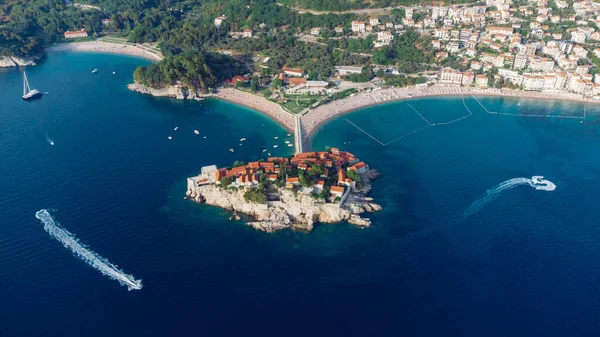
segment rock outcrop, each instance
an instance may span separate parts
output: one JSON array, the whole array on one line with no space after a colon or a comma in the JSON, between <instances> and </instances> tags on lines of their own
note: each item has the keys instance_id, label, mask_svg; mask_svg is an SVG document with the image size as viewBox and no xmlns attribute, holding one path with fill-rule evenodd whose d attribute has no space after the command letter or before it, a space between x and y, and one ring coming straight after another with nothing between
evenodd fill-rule
<instances>
[{"instance_id":1,"label":"rock outcrop","mask_svg":"<svg viewBox=\"0 0 600 337\"><path fill-rule=\"evenodd\" d=\"M188 88L187 86L168 86L164 88L153 88L145 86L139 83L133 83L128 85L128 89L132 91L139 92L144 94L148 94L157 97L166 97L178 99L183 100L187 99L190 100L202 100L203 98L210 97L210 95L199 93L196 90Z\"/></svg>"},{"instance_id":2,"label":"rock outcrop","mask_svg":"<svg viewBox=\"0 0 600 337\"><path fill-rule=\"evenodd\" d=\"M34 60L30 58L22 58L14 56L0 56L0 68L13 67L35 66L36 64Z\"/></svg>"},{"instance_id":3,"label":"rock outcrop","mask_svg":"<svg viewBox=\"0 0 600 337\"><path fill-rule=\"evenodd\" d=\"M360 227L368 227L371 223L369 218L360 218L359 214L382 210L381 206L372 202L372 198L365 198L363 193L371 188L368 180L364 182L363 189L354 191L349 194L342 206L338 204L326 203L320 199L316 199L311 196L300 193L295 193L288 189L280 188L277 193L279 197L279 201L269 201L265 204L249 203L245 201L243 196L245 189L224 189L217 185L212 185L195 186L193 180L188 179L188 190L186 194L189 199L199 203L204 203L251 216L255 221L247 222L250 226L268 233L287 228L310 231L316 223L334 223L347 221Z\"/></svg>"}]
</instances>

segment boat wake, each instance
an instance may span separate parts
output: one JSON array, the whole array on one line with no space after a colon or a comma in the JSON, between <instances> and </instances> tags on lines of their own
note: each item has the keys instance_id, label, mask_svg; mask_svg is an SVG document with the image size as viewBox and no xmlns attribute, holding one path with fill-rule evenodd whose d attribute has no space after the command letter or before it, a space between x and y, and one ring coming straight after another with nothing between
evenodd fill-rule
<instances>
[{"instance_id":1,"label":"boat wake","mask_svg":"<svg viewBox=\"0 0 600 337\"><path fill-rule=\"evenodd\" d=\"M536 190L551 191L555 190L556 186L555 184L548 180L543 179L543 176L534 176L530 179L526 178L514 178L503 182L487 191L485 195L474 202L471 205L463 214L462 219L463 220L476 213L487 204L499 197L502 192L521 185L528 185L536 189Z\"/></svg>"},{"instance_id":2,"label":"boat wake","mask_svg":"<svg viewBox=\"0 0 600 337\"><path fill-rule=\"evenodd\" d=\"M44 229L53 237L63 244L64 247L72 251L72 253L92 267L96 269L106 276L117 281L122 285L128 287L128 290L138 290L142 289L142 285L141 280L135 280L133 276L126 274L104 258L89 249L79 241L72 233L61 227L48 210L43 209L34 214L44 225Z\"/></svg>"},{"instance_id":3,"label":"boat wake","mask_svg":"<svg viewBox=\"0 0 600 337\"><path fill-rule=\"evenodd\" d=\"M55 143L52 139L47 136L46 137L47 142L51 145L54 145Z\"/></svg>"}]
</instances>

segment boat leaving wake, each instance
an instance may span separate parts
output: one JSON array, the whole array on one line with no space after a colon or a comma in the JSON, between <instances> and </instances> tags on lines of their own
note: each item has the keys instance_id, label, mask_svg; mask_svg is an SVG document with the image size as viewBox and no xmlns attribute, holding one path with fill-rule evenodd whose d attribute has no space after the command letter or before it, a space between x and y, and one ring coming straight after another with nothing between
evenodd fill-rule
<instances>
[{"instance_id":1,"label":"boat leaving wake","mask_svg":"<svg viewBox=\"0 0 600 337\"><path fill-rule=\"evenodd\" d=\"M551 191L555 190L556 186L555 184L548 180L543 179L543 176L534 176L530 179L526 178L514 178L503 182L487 191L485 195L474 202L471 205L463 214L462 220L466 220L470 216L476 213L487 204L495 199L504 191L522 185L528 185L536 189L536 190Z\"/></svg>"},{"instance_id":2,"label":"boat leaving wake","mask_svg":"<svg viewBox=\"0 0 600 337\"><path fill-rule=\"evenodd\" d=\"M81 243L78 240L72 233L61 227L59 223L55 221L55 219L47 209L38 210L35 215L44 225L44 229L53 237L63 244L64 247L72 251L74 255L81 259L91 266L110 278L116 280L122 285L128 287L128 290L138 290L142 289L142 285L141 280L135 280L133 276L126 274L110 262L91 250Z\"/></svg>"}]
</instances>

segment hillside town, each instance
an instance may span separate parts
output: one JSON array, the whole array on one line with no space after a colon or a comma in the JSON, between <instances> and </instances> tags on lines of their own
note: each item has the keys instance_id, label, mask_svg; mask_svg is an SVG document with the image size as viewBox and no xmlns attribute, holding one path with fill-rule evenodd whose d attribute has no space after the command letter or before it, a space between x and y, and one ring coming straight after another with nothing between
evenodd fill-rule
<instances>
[{"instance_id":1,"label":"hillside town","mask_svg":"<svg viewBox=\"0 0 600 337\"><path fill-rule=\"evenodd\" d=\"M360 91L393 85L389 79L395 75L413 80L403 81L399 85L432 85L436 84L491 88L505 88L559 93L568 92L590 97L600 94L600 78L596 74L600 61L600 4L590 1L575 2L542 0L529 2L505 0L486 0L485 4L465 5L400 7L356 20L330 30L326 27L314 27L306 31L298 31L295 35L299 40L308 43L324 44L342 40L369 40L372 47L372 54L365 51L364 55L373 55L378 49L391 47L393 41L409 31L415 31L431 44L435 57L434 61L424 70L412 73L402 71L393 65L377 64L374 58L365 66L337 65L331 78L312 78L307 70L283 67L262 84L276 78L280 80L286 95L323 95L351 89ZM251 29L231 34L237 38L258 38L258 34ZM236 85L238 81L250 84L251 76L233 78L231 84ZM258 72L269 59L255 58ZM227 20L225 15L215 18L214 24L218 26ZM372 76L357 78L367 72ZM310 108L310 103L302 108ZM287 29L283 26L277 29Z\"/></svg>"}]
</instances>

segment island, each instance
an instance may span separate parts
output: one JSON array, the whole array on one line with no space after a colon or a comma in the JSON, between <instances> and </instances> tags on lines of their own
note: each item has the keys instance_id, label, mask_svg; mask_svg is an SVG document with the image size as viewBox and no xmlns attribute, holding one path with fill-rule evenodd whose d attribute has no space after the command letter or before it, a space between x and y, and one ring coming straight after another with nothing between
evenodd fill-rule
<instances>
[{"instance_id":1,"label":"island","mask_svg":"<svg viewBox=\"0 0 600 337\"><path fill-rule=\"evenodd\" d=\"M187 187L186 198L196 202L220 207L234 212L233 218L239 218L238 213L243 213L253 219L247 223L252 227L267 232L272 232L286 228L311 231L316 223L335 223L346 221L360 227L367 227L371 225L371 219L360 216L362 213L379 211L383 208L367 196L371 188L371 181L380 174L351 153L334 148L325 151L298 153L288 158L274 157L249 163L237 162L230 168L219 168L215 165L202 167L199 175L187 178Z\"/></svg>"}]
</instances>

